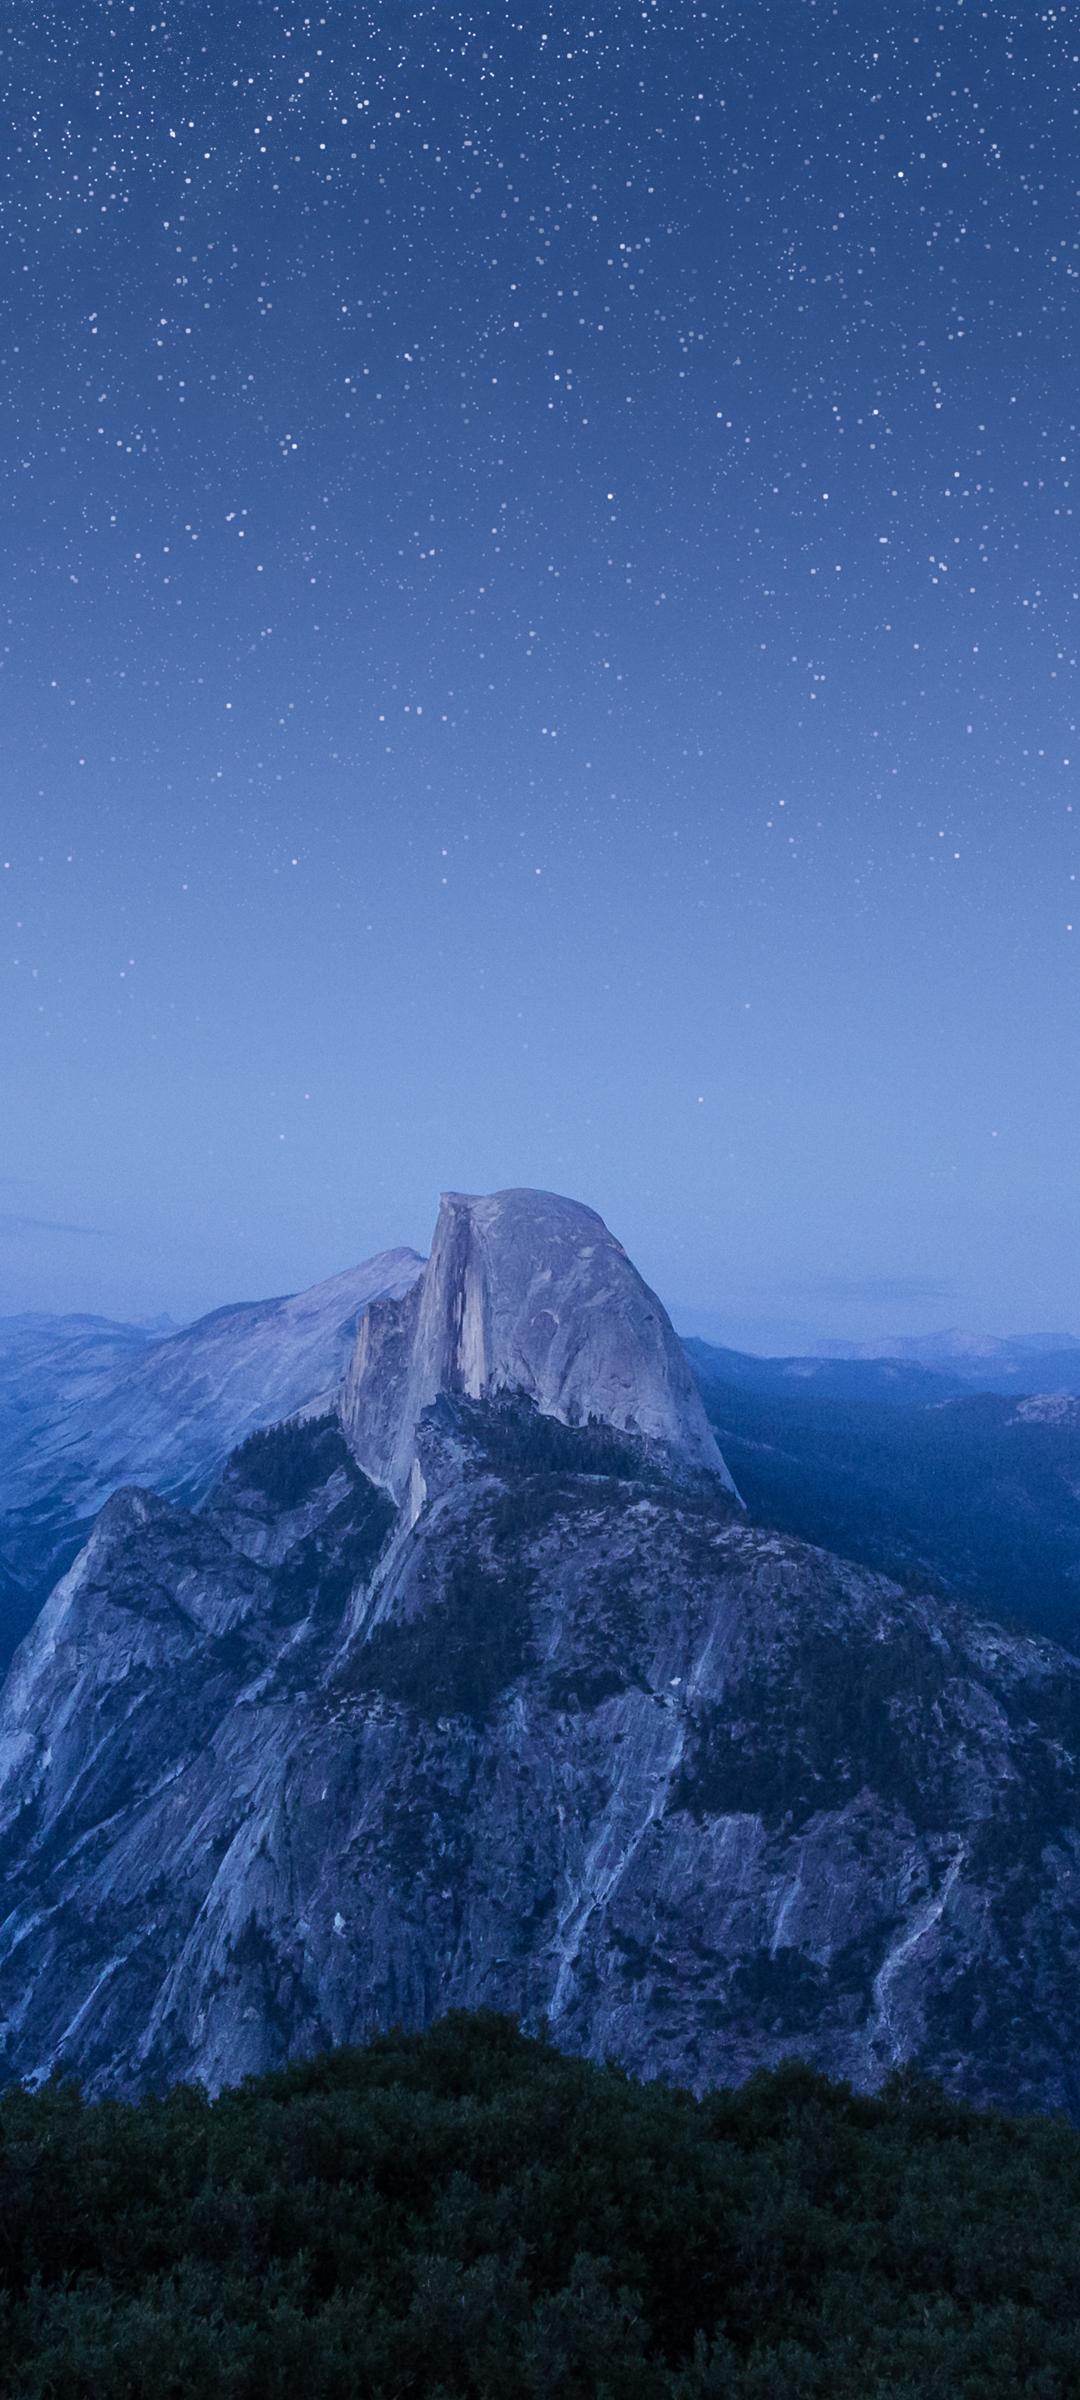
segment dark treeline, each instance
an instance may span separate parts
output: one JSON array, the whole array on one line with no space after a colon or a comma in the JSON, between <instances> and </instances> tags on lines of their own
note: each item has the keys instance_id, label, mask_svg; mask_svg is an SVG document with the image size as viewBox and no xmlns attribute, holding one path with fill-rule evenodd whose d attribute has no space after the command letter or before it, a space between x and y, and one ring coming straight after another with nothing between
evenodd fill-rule
<instances>
[{"instance_id":1,"label":"dark treeline","mask_svg":"<svg viewBox=\"0 0 1080 2400\"><path fill-rule=\"evenodd\" d=\"M251 2083L212 2102L189 2087L141 2103L84 2105L70 2086L0 2098L0 2391L39 2400L464 2400L966 2400L1073 2400L1080 2387L1080 2136L1063 2124L978 2114L902 2081L870 2100L795 2066L701 2100L564 2057L498 2018L454 2016L421 2037L394 2035Z\"/></svg>"},{"instance_id":2,"label":"dark treeline","mask_svg":"<svg viewBox=\"0 0 1080 2400\"><path fill-rule=\"evenodd\" d=\"M353 1469L337 1418L328 1414L316 1419L292 1419L252 1433L229 1457L226 1481L259 1493L272 1508L287 1511L298 1507L338 1469Z\"/></svg>"},{"instance_id":3,"label":"dark treeline","mask_svg":"<svg viewBox=\"0 0 1080 2400\"><path fill-rule=\"evenodd\" d=\"M1034 1630L1074 1648L1080 1640L1080 1436L1074 1423L1020 1419L1016 1400L990 1393L967 1394L938 1405L889 1406L875 1400L819 1395L812 1386L786 1393L746 1389L717 1381L698 1360L703 1398L721 1449L755 1520L854 1559L916 1588L954 1594L1016 1626Z\"/></svg>"},{"instance_id":4,"label":"dark treeline","mask_svg":"<svg viewBox=\"0 0 1080 2400\"><path fill-rule=\"evenodd\" d=\"M596 1416L574 1426L540 1410L530 1398L507 1394L481 1404L456 1395L435 1413L475 1445L491 1468L506 1476L551 1475L657 1480L663 1473L644 1441L629 1432L621 1432Z\"/></svg>"}]
</instances>

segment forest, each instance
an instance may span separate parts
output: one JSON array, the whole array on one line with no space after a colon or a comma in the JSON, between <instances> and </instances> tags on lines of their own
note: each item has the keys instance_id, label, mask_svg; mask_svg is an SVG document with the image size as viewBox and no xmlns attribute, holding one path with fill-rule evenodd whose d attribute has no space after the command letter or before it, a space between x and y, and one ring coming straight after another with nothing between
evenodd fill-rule
<instances>
[{"instance_id":1,"label":"forest","mask_svg":"<svg viewBox=\"0 0 1080 2400\"><path fill-rule=\"evenodd\" d=\"M0 2390L16 2400L408 2400L928 2400L1073 2400L1080 2387L1080 2134L1061 2121L975 2113L907 2073L866 2097L794 2063L701 2098L570 2057L483 2012L302 2062L212 2099L193 2086L137 2101L86 2104L70 2083L0 2095Z\"/></svg>"}]
</instances>

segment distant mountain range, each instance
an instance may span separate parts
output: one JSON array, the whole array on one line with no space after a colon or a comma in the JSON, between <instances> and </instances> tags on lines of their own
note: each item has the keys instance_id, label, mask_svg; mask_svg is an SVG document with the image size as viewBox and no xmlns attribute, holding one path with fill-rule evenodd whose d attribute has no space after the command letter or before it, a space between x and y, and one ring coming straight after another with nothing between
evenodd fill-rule
<instances>
[{"instance_id":1,"label":"distant mountain range","mask_svg":"<svg viewBox=\"0 0 1080 2400\"><path fill-rule=\"evenodd\" d=\"M967 1392L969 1386L957 1376L893 1358L828 1359L812 1356L770 1357L721 1347L689 1336L683 1344L697 1368L705 1370L711 1379L748 1392L813 1400L869 1401L888 1406L926 1405Z\"/></svg>"},{"instance_id":2,"label":"distant mountain range","mask_svg":"<svg viewBox=\"0 0 1080 2400\"><path fill-rule=\"evenodd\" d=\"M954 1377L971 1388L1007 1392L1062 1388L1080 1392L1080 1338L1061 1333L997 1337L953 1329L941 1333L856 1344L831 1340L815 1345L815 1356L831 1360L891 1360Z\"/></svg>"},{"instance_id":3,"label":"distant mountain range","mask_svg":"<svg viewBox=\"0 0 1080 2400\"><path fill-rule=\"evenodd\" d=\"M489 2005L550 2028L561 2045L700 2087L797 2051L864 2087L907 2060L977 2099L1080 2110L1080 1658L956 1605L944 1567L971 1520L972 1411L989 1411L984 1491L1009 1488L1022 1521L1043 1459L1060 1480L1076 1429L1069 1401L947 1394L944 1401L840 1400L720 1379L698 1349L695 1378L661 1306L594 1212L546 1193L446 1197L428 1263L389 1253L357 1318L358 1287L209 1329L163 1386L159 1347L108 1372L150 1378L149 1455L201 1491L229 1409L266 1409L257 1345L294 1421L249 1434L196 1507L129 1486L112 1496L18 1652L0 1697L0 2066L9 2077L75 2073L92 2094L198 2077L211 2086L388 2024L422 2025L450 2006ZM790 1520L813 1507L839 1525L847 1493L846 1556L806 1543ZM851 1560L857 1543L908 1546L901 1583ZM84 1493L113 1452L76 1442ZM911 1526L937 1543L934 1574L924 1575Z\"/></svg>"},{"instance_id":4,"label":"distant mountain range","mask_svg":"<svg viewBox=\"0 0 1080 2400\"><path fill-rule=\"evenodd\" d=\"M912 1583L965 1598L1010 1624L1027 1626L1080 1649L1080 1396L1070 1391L1018 1397L966 1388L899 1361L824 1361L820 1373L803 1374L804 1361L763 1361L691 1341L688 1346L713 1426L751 1511L758 1519Z\"/></svg>"},{"instance_id":5,"label":"distant mountain range","mask_svg":"<svg viewBox=\"0 0 1080 2400\"><path fill-rule=\"evenodd\" d=\"M1051 1390L1080 1391L1080 1339L1067 1335L996 1337L953 1332L860 1343L827 1340L800 1354L768 1355L738 1349L692 1335L685 1337L691 1351L704 1350L728 1362L727 1379L777 1391L793 1383L811 1384L840 1396L908 1399L942 1397L946 1391L981 1390L1023 1394Z\"/></svg>"}]
</instances>

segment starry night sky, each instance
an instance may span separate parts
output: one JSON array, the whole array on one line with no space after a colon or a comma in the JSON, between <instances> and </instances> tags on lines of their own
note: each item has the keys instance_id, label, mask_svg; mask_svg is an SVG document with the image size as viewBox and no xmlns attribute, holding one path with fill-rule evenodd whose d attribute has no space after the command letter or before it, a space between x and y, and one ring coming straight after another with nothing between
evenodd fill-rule
<instances>
[{"instance_id":1,"label":"starry night sky","mask_svg":"<svg viewBox=\"0 0 1080 2400\"><path fill-rule=\"evenodd\" d=\"M1080 8L925 0L607 0L605 5L322 0L14 0L4 25L0 946L0 1306L188 1314L231 1298L296 1288L389 1243L428 1241L438 1190L533 1182L590 1200L683 1318L767 1347L817 1332L1080 1326L1077 791Z\"/></svg>"}]
</instances>

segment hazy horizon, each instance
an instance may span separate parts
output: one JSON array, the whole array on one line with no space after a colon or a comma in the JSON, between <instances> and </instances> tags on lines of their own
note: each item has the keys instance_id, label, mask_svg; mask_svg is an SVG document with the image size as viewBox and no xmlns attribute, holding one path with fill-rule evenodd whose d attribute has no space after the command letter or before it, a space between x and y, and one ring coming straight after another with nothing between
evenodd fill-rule
<instances>
[{"instance_id":1,"label":"hazy horizon","mask_svg":"<svg viewBox=\"0 0 1080 2400\"><path fill-rule=\"evenodd\" d=\"M690 1301L671 1293L625 1241L634 1263L658 1292L678 1332L727 1347L769 1355L809 1353L830 1342L930 1340L960 1330L979 1336L1045 1340L1054 1334L1076 1339L1067 1323L1018 1324L928 1313L894 1281L883 1277L880 1287L834 1285L815 1310L809 1294L802 1294L802 1308L784 1307L784 1294L734 1292L725 1304L723 1294ZM75 1316L86 1314L121 1323L182 1327L223 1307L281 1298L345 1275L379 1253L405 1247L425 1257L434 1225L434 1213L426 1237L410 1239L390 1231L367 1249L307 1276L256 1288L226 1288L209 1284L187 1305L155 1304L151 1285L147 1302L126 1303L121 1294L130 1287L131 1260L97 1278L90 1272L80 1279L77 1261L56 1283L67 1299L8 1304L0 1286L0 1320L24 1314ZM72 1243L109 1239L102 1233L69 1231ZM54 1226L48 1232L59 1241L63 1230Z\"/></svg>"}]
</instances>

